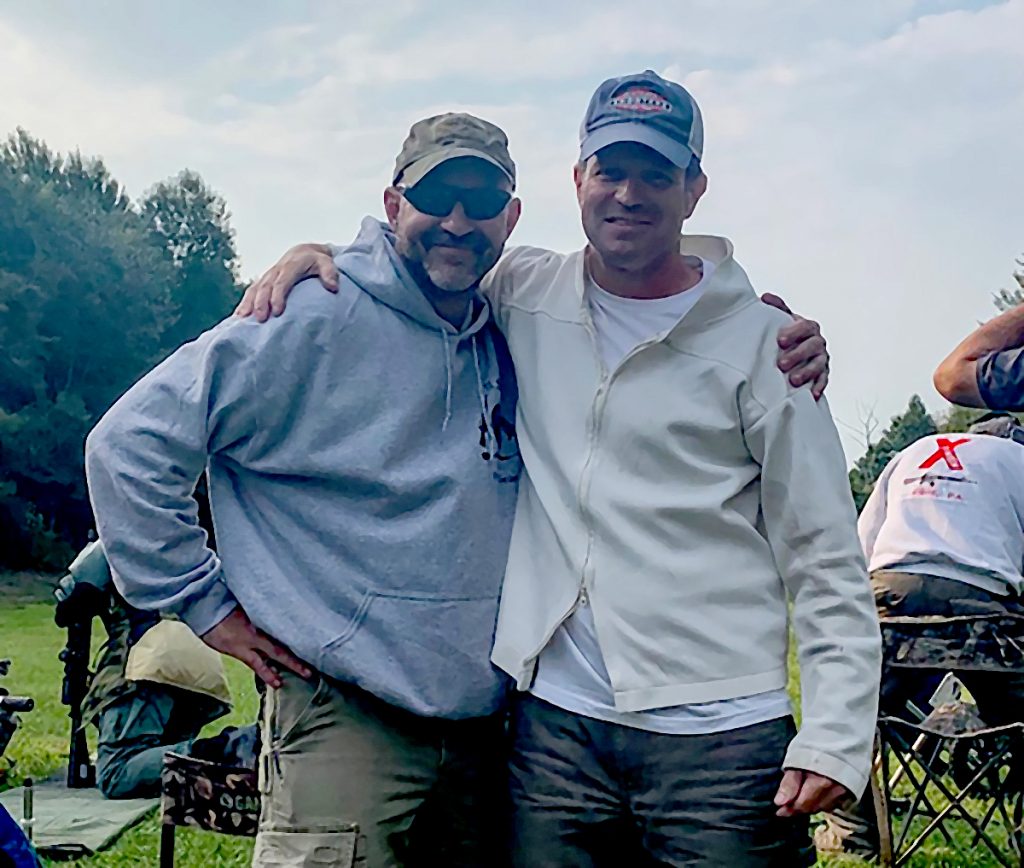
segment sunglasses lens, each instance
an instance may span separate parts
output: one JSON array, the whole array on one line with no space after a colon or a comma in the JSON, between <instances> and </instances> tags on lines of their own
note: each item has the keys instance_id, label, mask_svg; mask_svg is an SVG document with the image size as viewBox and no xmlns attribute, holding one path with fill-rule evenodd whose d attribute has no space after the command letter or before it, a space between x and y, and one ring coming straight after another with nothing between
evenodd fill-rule
<instances>
[{"instance_id":1,"label":"sunglasses lens","mask_svg":"<svg viewBox=\"0 0 1024 868\"><path fill-rule=\"evenodd\" d=\"M510 201L511 196L507 191L483 188L474 190L466 190L460 198L467 216L474 220L488 220L498 216Z\"/></svg>"},{"instance_id":2,"label":"sunglasses lens","mask_svg":"<svg viewBox=\"0 0 1024 868\"><path fill-rule=\"evenodd\" d=\"M419 184L404 191L403 195L414 208L424 214L435 217L445 217L450 214L457 200L453 193L453 188L440 185L429 185Z\"/></svg>"},{"instance_id":3,"label":"sunglasses lens","mask_svg":"<svg viewBox=\"0 0 1024 868\"><path fill-rule=\"evenodd\" d=\"M461 203L466 216L472 220L488 220L498 216L511 200L511 194L506 191L490 188L462 188L438 184L421 184L405 190L403 195L414 208L424 214L435 217L445 217L449 215L457 203Z\"/></svg>"}]
</instances>

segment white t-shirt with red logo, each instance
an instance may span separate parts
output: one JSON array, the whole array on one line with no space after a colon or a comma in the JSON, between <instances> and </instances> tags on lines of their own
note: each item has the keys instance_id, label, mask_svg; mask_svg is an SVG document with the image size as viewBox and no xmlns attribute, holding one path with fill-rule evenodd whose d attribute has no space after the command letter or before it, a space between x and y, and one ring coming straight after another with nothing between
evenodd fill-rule
<instances>
[{"instance_id":1,"label":"white t-shirt with red logo","mask_svg":"<svg viewBox=\"0 0 1024 868\"><path fill-rule=\"evenodd\" d=\"M928 574L959 580L995 594L1021 593L1024 579L1024 445L988 434L935 434L920 439L894 457L880 477L860 517L857 527L870 569Z\"/></svg>"}]
</instances>

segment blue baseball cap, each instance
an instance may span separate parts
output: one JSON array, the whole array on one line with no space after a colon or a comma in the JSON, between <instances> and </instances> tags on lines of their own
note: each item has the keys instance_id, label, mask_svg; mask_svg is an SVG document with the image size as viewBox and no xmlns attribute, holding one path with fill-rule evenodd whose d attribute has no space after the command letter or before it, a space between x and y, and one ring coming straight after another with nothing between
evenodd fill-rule
<instances>
[{"instance_id":1,"label":"blue baseball cap","mask_svg":"<svg viewBox=\"0 0 1024 868\"><path fill-rule=\"evenodd\" d=\"M604 147L621 142L635 142L651 148L684 170L693 159L701 161L703 146L703 124L699 108L690 93L679 84L666 80L650 69L641 73L608 79L599 86L592 97L580 130L580 160L586 160Z\"/></svg>"}]
</instances>

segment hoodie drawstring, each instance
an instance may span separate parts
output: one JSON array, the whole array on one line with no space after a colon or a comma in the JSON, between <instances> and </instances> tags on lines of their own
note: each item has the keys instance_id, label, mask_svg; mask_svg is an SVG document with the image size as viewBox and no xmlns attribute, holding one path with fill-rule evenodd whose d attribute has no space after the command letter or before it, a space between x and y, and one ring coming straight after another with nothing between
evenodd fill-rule
<instances>
[{"instance_id":1,"label":"hoodie drawstring","mask_svg":"<svg viewBox=\"0 0 1024 868\"><path fill-rule=\"evenodd\" d=\"M442 428L442 432L446 431L447 426L451 418L452 412L453 363L450 342L447 332L441 330L445 353L446 375L445 412Z\"/></svg>"},{"instance_id":2,"label":"hoodie drawstring","mask_svg":"<svg viewBox=\"0 0 1024 868\"><path fill-rule=\"evenodd\" d=\"M471 341L478 393L482 415L482 424L484 439L485 459L496 455L498 447L497 439L491 427L490 414L490 409L484 386L478 349L477 335L473 333Z\"/></svg>"},{"instance_id":3,"label":"hoodie drawstring","mask_svg":"<svg viewBox=\"0 0 1024 868\"><path fill-rule=\"evenodd\" d=\"M497 438L492 428L490 417L490 408L484 383L477 336L474 333L471 337L471 347L476 378L477 394L481 412L481 428L484 440L483 445L486 459L497 454L498 448ZM441 432L446 430L452 414L453 363L451 341L448 333L442 330L441 334L445 353L446 376L445 413ZM493 368L496 363L490 359L490 367Z\"/></svg>"}]
</instances>

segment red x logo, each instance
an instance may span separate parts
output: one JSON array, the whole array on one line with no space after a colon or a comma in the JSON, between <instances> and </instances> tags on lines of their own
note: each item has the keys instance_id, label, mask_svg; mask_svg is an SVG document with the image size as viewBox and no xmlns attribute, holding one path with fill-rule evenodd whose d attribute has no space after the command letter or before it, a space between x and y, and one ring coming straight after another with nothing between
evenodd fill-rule
<instances>
[{"instance_id":1,"label":"red x logo","mask_svg":"<svg viewBox=\"0 0 1024 868\"><path fill-rule=\"evenodd\" d=\"M952 441L947 438L938 438L936 451L920 465L920 469L927 470L941 460L945 461L949 470L963 470L963 466L956 453L956 448L970 441L970 437Z\"/></svg>"}]
</instances>

